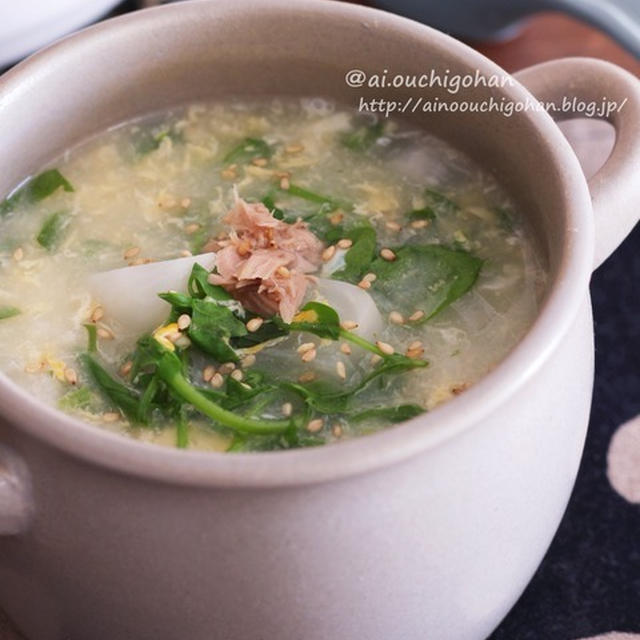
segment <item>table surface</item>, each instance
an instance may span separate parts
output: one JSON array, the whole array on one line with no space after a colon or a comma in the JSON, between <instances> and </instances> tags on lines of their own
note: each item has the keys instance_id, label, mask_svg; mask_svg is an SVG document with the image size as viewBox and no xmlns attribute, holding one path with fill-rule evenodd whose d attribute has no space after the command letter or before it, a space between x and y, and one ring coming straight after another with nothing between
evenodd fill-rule
<instances>
[{"instance_id":1,"label":"table surface","mask_svg":"<svg viewBox=\"0 0 640 640\"><path fill-rule=\"evenodd\" d=\"M614 255L594 275L591 287L594 308L596 351L596 375L592 415L583 459L574 492L558 532L543 562L527 589L502 624L491 636L491 640L572 640L605 634L608 640L640 639L640 453L640 372L638 364L640 352L640 228L636 228ZM610 60L640 76L640 62L598 31L564 15L548 13L533 17L515 40L499 44L471 43L510 72L535 63L563 56L584 55ZM635 488L635 504L613 490L609 477L616 471L613 464L618 464L618 477L626 472L632 478L621 486ZM628 459L622 460L608 453L612 437L617 431ZM19 636L0 613L0 640L20 640ZM119 11L133 8L132 2L125 2ZM634 422L619 430L620 425L635 418Z\"/></svg>"}]
</instances>

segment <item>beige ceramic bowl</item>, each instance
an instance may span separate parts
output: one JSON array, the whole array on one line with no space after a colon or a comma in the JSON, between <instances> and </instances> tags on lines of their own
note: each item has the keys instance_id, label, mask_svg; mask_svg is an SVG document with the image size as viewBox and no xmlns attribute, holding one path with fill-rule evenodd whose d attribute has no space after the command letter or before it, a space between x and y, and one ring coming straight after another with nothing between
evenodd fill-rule
<instances>
[{"instance_id":1,"label":"beige ceramic bowl","mask_svg":"<svg viewBox=\"0 0 640 640\"><path fill-rule=\"evenodd\" d=\"M546 112L414 114L408 117L472 155L508 188L533 225L551 273L545 303L532 329L505 361L475 387L445 406L385 432L318 449L232 455L176 451L129 440L60 415L0 376L0 602L30 640L172 640L481 639L491 631L516 600L544 554L567 504L581 455L589 411L593 371L593 343L588 284L592 269L612 251L636 220L640 205L639 88L637 79L608 63L574 58L534 67L516 76L540 97L561 103L563 98L628 100L611 118L619 136L610 160L588 184L568 143ZM352 89L343 79L349 69L417 74L431 70L499 76L506 86L469 89L466 100L528 100L530 93L480 54L435 30L381 12L327 1L237 0L233 2L191 2L133 14L88 29L31 58L0 79L0 194L65 148L106 127L146 112L195 99L235 95L291 94L329 96L354 107L361 96L406 100L416 89ZM458 98L437 87L428 94L444 101Z\"/></svg>"}]
</instances>

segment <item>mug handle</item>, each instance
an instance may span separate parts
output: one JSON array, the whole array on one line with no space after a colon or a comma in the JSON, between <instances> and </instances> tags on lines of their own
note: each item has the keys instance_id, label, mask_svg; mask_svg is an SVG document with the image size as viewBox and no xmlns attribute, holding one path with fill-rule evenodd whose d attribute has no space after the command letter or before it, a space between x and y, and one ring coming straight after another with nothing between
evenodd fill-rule
<instances>
[{"instance_id":1,"label":"mug handle","mask_svg":"<svg viewBox=\"0 0 640 640\"><path fill-rule=\"evenodd\" d=\"M31 521L33 510L30 477L25 464L16 454L5 446L0 445L0 535L16 535L27 530Z\"/></svg>"},{"instance_id":2,"label":"mug handle","mask_svg":"<svg viewBox=\"0 0 640 640\"><path fill-rule=\"evenodd\" d=\"M590 116L610 122L615 129L616 141L611 154L603 166L588 182L591 194L595 219L595 247L594 270L606 259L626 237L640 218L640 80L630 73L613 64L601 60L588 58L565 58L535 65L514 74L515 78L522 84L541 102L553 106L548 113L557 121L578 117L589 117L584 108L593 104L596 108L596 114Z\"/></svg>"}]
</instances>

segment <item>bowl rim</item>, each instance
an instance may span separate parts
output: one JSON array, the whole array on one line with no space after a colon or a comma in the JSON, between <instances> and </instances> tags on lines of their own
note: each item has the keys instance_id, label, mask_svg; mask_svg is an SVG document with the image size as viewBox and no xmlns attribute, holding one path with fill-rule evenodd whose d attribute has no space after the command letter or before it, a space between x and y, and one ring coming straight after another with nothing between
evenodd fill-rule
<instances>
[{"instance_id":1,"label":"bowl rim","mask_svg":"<svg viewBox=\"0 0 640 640\"><path fill-rule=\"evenodd\" d=\"M497 366L462 395L430 412L376 433L318 447L271 452L233 453L181 450L143 442L102 429L43 404L0 372L0 411L14 426L71 457L118 472L160 482L203 487L281 487L326 482L387 467L418 455L451 439L482 421L526 384L551 356L572 324L587 293L594 251L594 227L589 190L577 158L561 131L545 111L527 111L528 121L544 139L568 198L562 256L545 302L525 336ZM293 9L289 0L272 0L267 4L254 0L235 0L232 7L216 5L214 13L229 11L255 11L286 12L289 20L294 16L319 17L356 23L374 19L384 26L390 26L419 37L427 48L445 51L470 69L505 77L512 76L478 52L449 36L427 26L380 10L329 0L298 0ZM201 6L211 7L216 0L190 0L139 11L105 21L67 37L32 56L0 78L0 88L15 89L30 76L37 78L39 71L61 52L86 43L108 31L115 33L132 25L146 26L160 19L171 19L172 14L196 14ZM532 95L517 82L506 82L500 91L514 100L524 101Z\"/></svg>"}]
</instances>

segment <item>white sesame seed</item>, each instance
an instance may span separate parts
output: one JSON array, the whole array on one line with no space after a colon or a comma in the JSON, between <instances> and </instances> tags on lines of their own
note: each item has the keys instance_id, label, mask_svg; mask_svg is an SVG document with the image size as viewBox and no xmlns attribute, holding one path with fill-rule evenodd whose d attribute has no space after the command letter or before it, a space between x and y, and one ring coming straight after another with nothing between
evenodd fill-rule
<instances>
[{"instance_id":1,"label":"white sesame seed","mask_svg":"<svg viewBox=\"0 0 640 640\"><path fill-rule=\"evenodd\" d=\"M373 283L377 278L377 276L375 273L371 272L368 272L363 278L363 280Z\"/></svg>"},{"instance_id":2,"label":"white sesame seed","mask_svg":"<svg viewBox=\"0 0 640 640\"><path fill-rule=\"evenodd\" d=\"M337 247L341 249L347 249L351 247L353 243L352 239L344 238L337 242Z\"/></svg>"},{"instance_id":3,"label":"white sesame seed","mask_svg":"<svg viewBox=\"0 0 640 640\"><path fill-rule=\"evenodd\" d=\"M387 248L383 248L380 252L380 256L385 260L388 261L393 261L397 258L395 254L392 250Z\"/></svg>"},{"instance_id":4,"label":"white sesame seed","mask_svg":"<svg viewBox=\"0 0 640 640\"><path fill-rule=\"evenodd\" d=\"M386 228L392 231L400 231L402 226L398 223L394 221L387 221L385 224Z\"/></svg>"},{"instance_id":5,"label":"white sesame seed","mask_svg":"<svg viewBox=\"0 0 640 640\"><path fill-rule=\"evenodd\" d=\"M249 332L255 332L260 329L264 322L262 318L257 317L253 318L246 323L246 327Z\"/></svg>"},{"instance_id":6,"label":"white sesame seed","mask_svg":"<svg viewBox=\"0 0 640 640\"><path fill-rule=\"evenodd\" d=\"M301 360L306 363L310 362L316 358L317 354L317 353L316 349L311 349L311 350L304 352L301 356Z\"/></svg>"},{"instance_id":7,"label":"white sesame seed","mask_svg":"<svg viewBox=\"0 0 640 640\"><path fill-rule=\"evenodd\" d=\"M184 314L180 315L177 321L178 328L182 331L183 331L188 328L191 324L191 317L187 314Z\"/></svg>"},{"instance_id":8,"label":"white sesame seed","mask_svg":"<svg viewBox=\"0 0 640 640\"><path fill-rule=\"evenodd\" d=\"M347 321L343 321L340 325L344 330L352 330L357 328L359 324L355 322L350 320L345 320Z\"/></svg>"},{"instance_id":9,"label":"white sesame seed","mask_svg":"<svg viewBox=\"0 0 640 640\"><path fill-rule=\"evenodd\" d=\"M300 375L298 379L299 382L304 383L313 381L316 377L315 373L311 371L307 371Z\"/></svg>"},{"instance_id":10,"label":"white sesame seed","mask_svg":"<svg viewBox=\"0 0 640 640\"><path fill-rule=\"evenodd\" d=\"M253 158L252 160L252 164L256 166L263 167L268 163L267 159L263 157L259 157L261 158Z\"/></svg>"},{"instance_id":11,"label":"white sesame seed","mask_svg":"<svg viewBox=\"0 0 640 640\"><path fill-rule=\"evenodd\" d=\"M397 311L392 311L389 315L389 319L391 323L400 325L404 323L404 318L402 314Z\"/></svg>"},{"instance_id":12,"label":"white sesame seed","mask_svg":"<svg viewBox=\"0 0 640 640\"><path fill-rule=\"evenodd\" d=\"M182 208L187 209L191 204L191 198L187 197L186 197L181 200L180 205Z\"/></svg>"},{"instance_id":13,"label":"white sesame seed","mask_svg":"<svg viewBox=\"0 0 640 640\"><path fill-rule=\"evenodd\" d=\"M332 426L332 433L334 437L339 438L343 435L343 430L341 425L337 423Z\"/></svg>"},{"instance_id":14,"label":"white sesame seed","mask_svg":"<svg viewBox=\"0 0 640 640\"><path fill-rule=\"evenodd\" d=\"M424 228L428 226L429 222L428 220L416 220L411 222L410 226L414 229L420 229Z\"/></svg>"},{"instance_id":15,"label":"white sesame seed","mask_svg":"<svg viewBox=\"0 0 640 640\"><path fill-rule=\"evenodd\" d=\"M287 417L292 415L293 408L292 403L288 402L287 402L282 405L282 406L281 410L283 415Z\"/></svg>"},{"instance_id":16,"label":"white sesame seed","mask_svg":"<svg viewBox=\"0 0 640 640\"><path fill-rule=\"evenodd\" d=\"M290 187L290 182L288 178L286 177L282 177L280 181L280 188L283 190L288 191Z\"/></svg>"},{"instance_id":17,"label":"white sesame seed","mask_svg":"<svg viewBox=\"0 0 640 640\"><path fill-rule=\"evenodd\" d=\"M93 311L90 317L91 322L95 323L100 321L104 316L104 311L102 307L101 306L97 306Z\"/></svg>"},{"instance_id":18,"label":"white sesame seed","mask_svg":"<svg viewBox=\"0 0 640 640\"><path fill-rule=\"evenodd\" d=\"M13 253L13 259L18 262L22 260L24 257L24 251L21 247L17 247Z\"/></svg>"},{"instance_id":19,"label":"white sesame seed","mask_svg":"<svg viewBox=\"0 0 640 640\"><path fill-rule=\"evenodd\" d=\"M197 223L191 223L187 225L186 225L184 229L185 233L189 234L190 235L198 231L201 227L201 225Z\"/></svg>"},{"instance_id":20,"label":"white sesame seed","mask_svg":"<svg viewBox=\"0 0 640 640\"><path fill-rule=\"evenodd\" d=\"M311 433L315 433L321 430L324 426L324 422L322 418L318 418L310 421L306 426L307 430Z\"/></svg>"},{"instance_id":21,"label":"white sesame seed","mask_svg":"<svg viewBox=\"0 0 640 640\"><path fill-rule=\"evenodd\" d=\"M307 352L316 348L316 347L315 343L311 342L307 342L302 344L296 349L299 354L303 354Z\"/></svg>"},{"instance_id":22,"label":"white sesame seed","mask_svg":"<svg viewBox=\"0 0 640 640\"><path fill-rule=\"evenodd\" d=\"M110 340L114 338L114 336L113 332L109 329L105 327L101 327L97 329L97 334L100 338L108 340Z\"/></svg>"},{"instance_id":23,"label":"white sesame seed","mask_svg":"<svg viewBox=\"0 0 640 640\"><path fill-rule=\"evenodd\" d=\"M127 249L124 253L123 258L126 260L130 260L138 256L139 255L141 250L140 247L135 246Z\"/></svg>"},{"instance_id":24,"label":"white sesame seed","mask_svg":"<svg viewBox=\"0 0 640 640\"><path fill-rule=\"evenodd\" d=\"M377 354L373 354L370 359L371 364L375 365L381 361L382 361L382 357L381 356Z\"/></svg>"},{"instance_id":25,"label":"white sesame seed","mask_svg":"<svg viewBox=\"0 0 640 640\"><path fill-rule=\"evenodd\" d=\"M418 310L409 316L409 321L414 322L416 322L422 319L425 315L424 311Z\"/></svg>"},{"instance_id":26,"label":"white sesame seed","mask_svg":"<svg viewBox=\"0 0 640 640\"><path fill-rule=\"evenodd\" d=\"M342 343L340 346L340 351L346 355L350 355L352 352L350 345L346 343Z\"/></svg>"},{"instance_id":27,"label":"white sesame seed","mask_svg":"<svg viewBox=\"0 0 640 640\"><path fill-rule=\"evenodd\" d=\"M176 346L182 349L185 349L191 346L191 341L187 336L186 334L180 334L177 339L173 341Z\"/></svg>"},{"instance_id":28,"label":"white sesame seed","mask_svg":"<svg viewBox=\"0 0 640 640\"><path fill-rule=\"evenodd\" d=\"M202 373L202 377L205 382L210 382L216 372L214 367L211 365L209 365L204 368Z\"/></svg>"},{"instance_id":29,"label":"white sesame seed","mask_svg":"<svg viewBox=\"0 0 640 640\"><path fill-rule=\"evenodd\" d=\"M253 354L248 354L241 360L241 364L244 368L248 368L254 365L256 361L256 356Z\"/></svg>"},{"instance_id":30,"label":"white sesame seed","mask_svg":"<svg viewBox=\"0 0 640 640\"><path fill-rule=\"evenodd\" d=\"M65 380L69 383L73 385L76 385L78 380L76 371L72 368L68 368L64 370L64 374Z\"/></svg>"},{"instance_id":31,"label":"white sesame seed","mask_svg":"<svg viewBox=\"0 0 640 640\"><path fill-rule=\"evenodd\" d=\"M219 388L223 385L224 381L223 376L218 372L213 375L210 381L210 383L211 387L215 388Z\"/></svg>"},{"instance_id":32,"label":"white sesame seed","mask_svg":"<svg viewBox=\"0 0 640 640\"><path fill-rule=\"evenodd\" d=\"M346 369L344 363L341 361L337 361L336 364L336 371L338 376L342 379L346 379Z\"/></svg>"},{"instance_id":33,"label":"white sesame seed","mask_svg":"<svg viewBox=\"0 0 640 640\"><path fill-rule=\"evenodd\" d=\"M330 223L334 226L336 226L341 223L344 217L344 215L342 212L338 211L331 215L329 219Z\"/></svg>"},{"instance_id":34,"label":"white sesame seed","mask_svg":"<svg viewBox=\"0 0 640 640\"><path fill-rule=\"evenodd\" d=\"M408 349L410 350L414 350L419 349L423 347L423 344L421 340L416 340L409 344Z\"/></svg>"},{"instance_id":35,"label":"white sesame seed","mask_svg":"<svg viewBox=\"0 0 640 640\"><path fill-rule=\"evenodd\" d=\"M180 256L183 257L190 257L193 255L191 251L185 249L185 250L180 251Z\"/></svg>"},{"instance_id":36,"label":"white sesame seed","mask_svg":"<svg viewBox=\"0 0 640 640\"><path fill-rule=\"evenodd\" d=\"M358 287L363 288L361 289L367 290L371 288L371 282L368 280L363 279L358 283Z\"/></svg>"},{"instance_id":37,"label":"white sesame seed","mask_svg":"<svg viewBox=\"0 0 640 640\"><path fill-rule=\"evenodd\" d=\"M287 278L291 277L291 272L286 266L282 265L277 268L276 273L282 277Z\"/></svg>"},{"instance_id":38,"label":"white sesame seed","mask_svg":"<svg viewBox=\"0 0 640 640\"><path fill-rule=\"evenodd\" d=\"M394 352L394 348L389 344L385 342L380 341L376 341L376 345L380 351L386 355L392 355Z\"/></svg>"},{"instance_id":39,"label":"white sesame seed","mask_svg":"<svg viewBox=\"0 0 640 640\"><path fill-rule=\"evenodd\" d=\"M235 369L231 372L230 377L239 382L242 381L242 380L244 376L243 372L239 369Z\"/></svg>"},{"instance_id":40,"label":"white sesame seed","mask_svg":"<svg viewBox=\"0 0 640 640\"><path fill-rule=\"evenodd\" d=\"M329 245L322 253L322 259L324 262L328 262L335 254L336 250L336 246L334 245Z\"/></svg>"},{"instance_id":41,"label":"white sesame seed","mask_svg":"<svg viewBox=\"0 0 640 640\"><path fill-rule=\"evenodd\" d=\"M122 377L126 377L131 371L133 366L133 362L131 361L126 361L121 367L119 371L119 372Z\"/></svg>"},{"instance_id":42,"label":"white sesame seed","mask_svg":"<svg viewBox=\"0 0 640 640\"><path fill-rule=\"evenodd\" d=\"M115 422L119 420L120 420L120 414L116 412L107 412L102 414L102 418L104 422L111 423Z\"/></svg>"},{"instance_id":43,"label":"white sesame seed","mask_svg":"<svg viewBox=\"0 0 640 640\"><path fill-rule=\"evenodd\" d=\"M219 368L219 372L222 374L227 374L232 372L236 367L235 363L231 362L226 362L228 363L223 363Z\"/></svg>"},{"instance_id":44,"label":"white sesame seed","mask_svg":"<svg viewBox=\"0 0 640 640\"><path fill-rule=\"evenodd\" d=\"M416 359L420 357L424 354L424 350L423 348L420 348L416 349L408 349L406 353L406 356L413 359Z\"/></svg>"}]
</instances>

